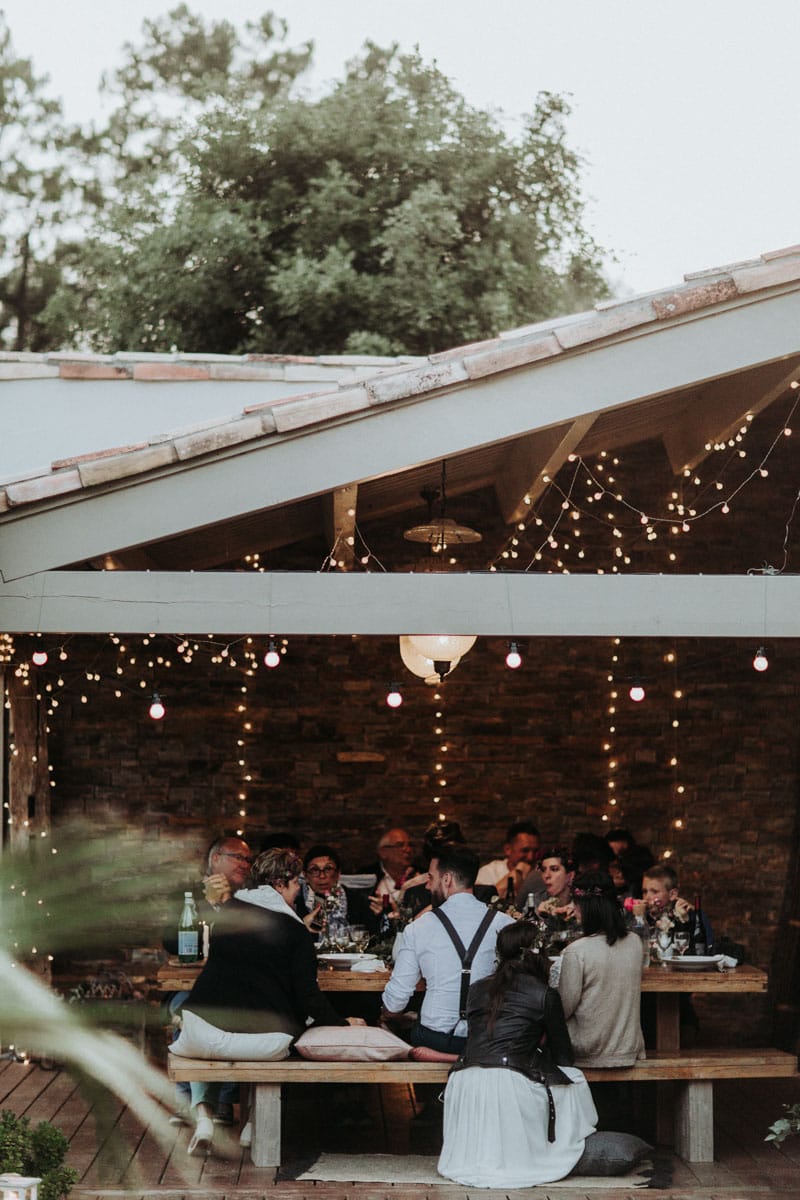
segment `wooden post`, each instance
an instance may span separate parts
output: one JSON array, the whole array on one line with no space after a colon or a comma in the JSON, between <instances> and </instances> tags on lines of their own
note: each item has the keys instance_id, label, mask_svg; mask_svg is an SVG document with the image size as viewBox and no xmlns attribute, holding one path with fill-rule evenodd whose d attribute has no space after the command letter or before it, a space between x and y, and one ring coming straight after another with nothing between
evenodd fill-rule
<instances>
[{"instance_id":1,"label":"wooden post","mask_svg":"<svg viewBox=\"0 0 800 1200\"><path fill-rule=\"evenodd\" d=\"M27 679L11 671L7 671L7 682L11 707L8 711L8 743L9 749L8 778L9 848L24 849L34 837L50 833L50 798L45 703L38 695L34 670Z\"/></svg>"}]
</instances>

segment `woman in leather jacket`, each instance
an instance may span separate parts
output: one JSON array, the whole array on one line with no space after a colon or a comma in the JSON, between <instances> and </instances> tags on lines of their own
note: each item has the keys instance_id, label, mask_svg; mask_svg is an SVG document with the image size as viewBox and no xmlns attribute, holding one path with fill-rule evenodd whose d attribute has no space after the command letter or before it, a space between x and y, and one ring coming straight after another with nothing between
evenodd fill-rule
<instances>
[{"instance_id":1,"label":"woman in leather jacket","mask_svg":"<svg viewBox=\"0 0 800 1200\"><path fill-rule=\"evenodd\" d=\"M497 940L498 965L493 975L471 986L467 1004L468 1036L465 1051L452 1070L445 1093L444 1140L438 1167L440 1174L468 1186L501 1188L527 1187L560 1179L569 1174L583 1154L585 1139L595 1130L596 1112L584 1075L572 1065L572 1050L558 993L547 986L548 961L545 951L545 931L539 923L520 921L501 930Z\"/></svg>"}]
</instances>

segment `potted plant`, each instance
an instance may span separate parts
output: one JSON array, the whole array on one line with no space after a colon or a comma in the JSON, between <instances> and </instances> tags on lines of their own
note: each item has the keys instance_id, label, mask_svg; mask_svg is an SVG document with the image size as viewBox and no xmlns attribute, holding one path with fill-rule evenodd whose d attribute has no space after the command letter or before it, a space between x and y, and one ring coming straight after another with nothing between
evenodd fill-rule
<instances>
[{"instance_id":1,"label":"potted plant","mask_svg":"<svg viewBox=\"0 0 800 1200\"><path fill-rule=\"evenodd\" d=\"M42 1121L33 1129L28 1118L16 1116L11 1110L3 1110L0 1114L0 1175L10 1173L41 1178L38 1190L38 1200L60 1200L68 1195L78 1178L78 1173L73 1169L63 1165L69 1146L67 1139L61 1131L47 1121Z\"/></svg>"}]
</instances>

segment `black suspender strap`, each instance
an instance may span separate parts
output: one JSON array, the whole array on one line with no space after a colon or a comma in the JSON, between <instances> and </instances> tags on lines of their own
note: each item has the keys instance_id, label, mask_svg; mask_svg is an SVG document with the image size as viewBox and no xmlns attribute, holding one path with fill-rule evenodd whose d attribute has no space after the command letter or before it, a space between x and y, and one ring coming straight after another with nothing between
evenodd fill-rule
<instances>
[{"instance_id":1,"label":"black suspender strap","mask_svg":"<svg viewBox=\"0 0 800 1200\"><path fill-rule=\"evenodd\" d=\"M495 912L488 908L471 941L469 947L465 950L463 943L449 918L442 912L441 908L434 908L433 913L438 918L451 940L462 964L459 1004L459 1020L466 1019L466 1000L471 978L471 967L478 949L495 916Z\"/></svg>"}]
</instances>

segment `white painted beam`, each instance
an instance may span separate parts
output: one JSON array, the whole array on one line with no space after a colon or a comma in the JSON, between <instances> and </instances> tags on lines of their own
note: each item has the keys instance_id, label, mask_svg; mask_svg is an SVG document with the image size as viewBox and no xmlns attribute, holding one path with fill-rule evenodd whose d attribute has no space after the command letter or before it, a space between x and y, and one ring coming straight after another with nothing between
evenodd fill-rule
<instances>
[{"instance_id":1,"label":"white painted beam","mask_svg":"<svg viewBox=\"0 0 800 1200\"><path fill-rule=\"evenodd\" d=\"M0 586L0 629L10 632L86 633L281 634L345 634L382 635L441 632L504 636L744 637L755 641L800 636L800 576L721 576L478 574L221 573L52 572Z\"/></svg>"},{"instance_id":2,"label":"white painted beam","mask_svg":"<svg viewBox=\"0 0 800 1200\"><path fill-rule=\"evenodd\" d=\"M445 392L371 410L304 431L231 447L203 460L177 464L147 478L132 477L113 486L57 497L35 510L11 511L0 518L0 579L9 580L98 557L309 496L320 495L351 484L513 438L575 418L688 387L766 362L795 355L800 351L800 292L790 291L726 309L692 315L684 321L634 330L621 338L470 383Z\"/></svg>"}]
</instances>

